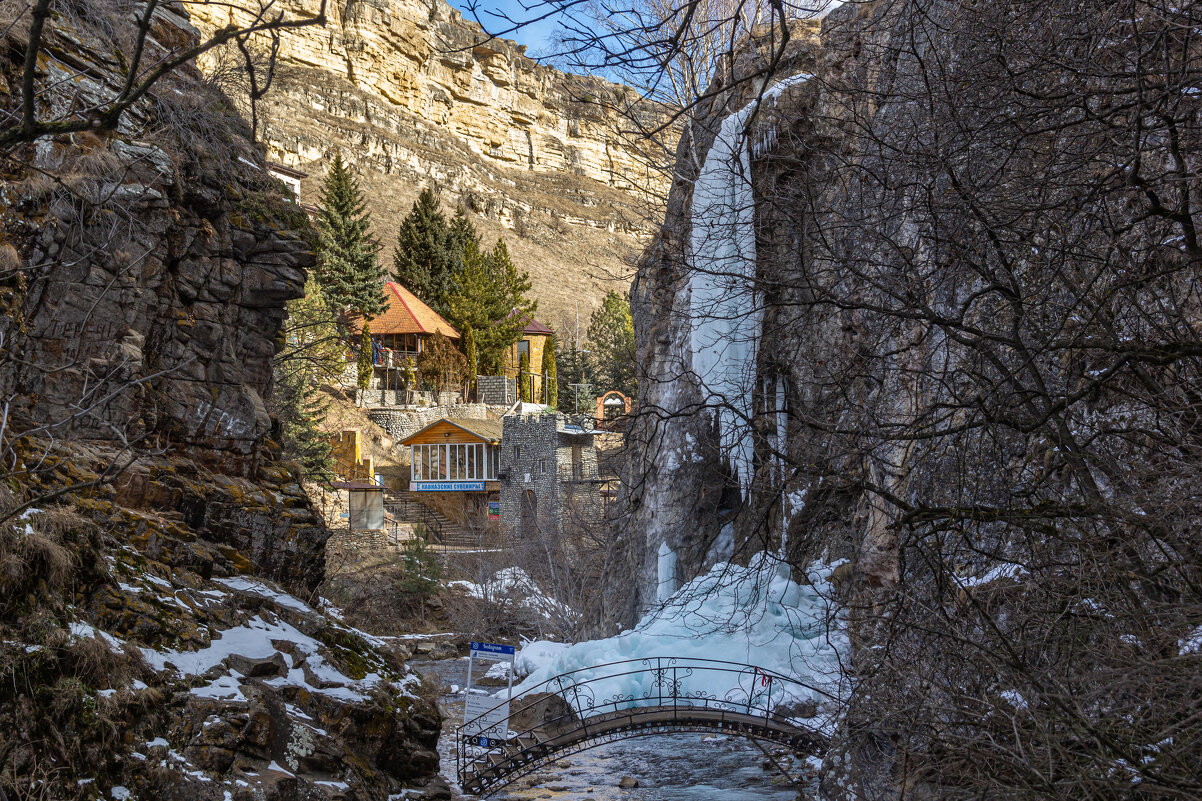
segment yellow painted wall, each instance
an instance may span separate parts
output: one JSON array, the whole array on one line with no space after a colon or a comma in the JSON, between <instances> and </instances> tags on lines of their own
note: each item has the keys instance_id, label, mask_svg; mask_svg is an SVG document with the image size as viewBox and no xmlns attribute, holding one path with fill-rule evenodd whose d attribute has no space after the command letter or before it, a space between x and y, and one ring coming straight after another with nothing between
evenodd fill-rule
<instances>
[{"instance_id":1,"label":"yellow painted wall","mask_svg":"<svg viewBox=\"0 0 1202 801\"><path fill-rule=\"evenodd\" d=\"M550 336L541 334L524 334L522 339L530 342L530 370L534 375L534 392L533 397L541 402L543 381L542 376L544 355ZM507 377L516 378L519 369L520 355L517 342L506 353L504 359L505 372Z\"/></svg>"},{"instance_id":2,"label":"yellow painted wall","mask_svg":"<svg viewBox=\"0 0 1202 801\"><path fill-rule=\"evenodd\" d=\"M362 455L361 433L354 429L345 431L330 436L335 471L343 480L352 481L362 480L369 481L374 481L374 459L368 455L365 459Z\"/></svg>"}]
</instances>

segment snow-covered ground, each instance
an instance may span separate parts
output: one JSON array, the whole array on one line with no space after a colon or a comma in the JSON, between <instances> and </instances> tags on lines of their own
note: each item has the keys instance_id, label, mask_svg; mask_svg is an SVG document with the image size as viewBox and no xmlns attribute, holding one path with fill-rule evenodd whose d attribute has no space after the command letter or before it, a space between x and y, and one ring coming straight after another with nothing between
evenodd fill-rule
<instances>
[{"instance_id":1,"label":"snow-covered ground","mask_svg":"<svg viewBox=\"0 0 1202 801\"><path fill-rule=\"evenodd\" d=\"M491 578L479 584L464 580L449 581L448 586L459 588L473 598L494 602L511 601L524 608L532 610L549 620L571 620L578 616L577 612L561 602L543 592L534 580L520 567L508 567L495 572Z\"/></svg>"},{"instance_id":2,"label":"snow-covered ground","mask_svg":"<svg viewBox=\"0 0 1202 801\"><path fill-rule=\"evenodd\" d=\"M593 667L622 661L675 657L679 660L710 660L749 665L790 678L796 682L777 682L770 702L773 706L810 701L829 711L843 694L841 656L848 651L844 620L833 602L829 578L836 565L814 563L807 568L808 585L790 580L787 567L771 554L762 553L753 558L747 567L722 563L682 587L665 605L646 616L635 628L610 638L567 645L541 641L526 644L518 654L515 670L526 678L514 690L515 695L545 688L549 679L574 670L574 682L589 682L595 699L657 694L655 674L643 670L641 662L624 669ZM712 669L695 668L684 679L684 690L722 699L742 685L756 680L756 675L716 664ZM627 670L638 671L629 675L604 678Z\"/></svg>"}]
</instances>

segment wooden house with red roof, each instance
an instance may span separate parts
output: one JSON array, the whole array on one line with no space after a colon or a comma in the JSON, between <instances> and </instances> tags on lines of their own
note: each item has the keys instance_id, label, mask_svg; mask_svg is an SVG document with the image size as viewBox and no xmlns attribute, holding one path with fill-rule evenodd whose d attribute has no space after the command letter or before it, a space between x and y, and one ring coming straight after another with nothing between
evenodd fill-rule
<instances>
[{"instance_id":1,"label":"wooden house with red roof","mask_svg":"<svg viewBox=\"0 0 1202 801\"><path fill-rule=\"evenodd\" d=\"M367 325L377 348L376 363L380 364L383 360L383 351L391 351L395 358L415 357L424 350L424 341L437 332L453 340L461 339L459 332L432 309L401 284L390 281L385 284L386 308L380 315L368 321Z\"/></svg>"}]
</instances>

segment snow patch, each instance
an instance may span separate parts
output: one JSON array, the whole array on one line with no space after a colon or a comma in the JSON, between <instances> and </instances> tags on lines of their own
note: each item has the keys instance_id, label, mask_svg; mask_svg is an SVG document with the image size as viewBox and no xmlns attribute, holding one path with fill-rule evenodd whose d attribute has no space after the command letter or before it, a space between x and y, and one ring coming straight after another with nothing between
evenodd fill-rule
<instances>
[{"instance_id":1,"label":"snow patch","mask_svg":"<svg viewBox=\"0 0 1202 801\"><path fill-rule=\"evenodd\" d=\"M306 613L313 613L313 609L307 604L287 593L271 588L263 582L243 577L233 577L231 578L214 578L215 582L235 591L249 593L272 600L282 607Z\"/></svg>"},{"instance_id":2,"label":"snow patch","mask_svg":"<svg viewBox=\"0 0 1202 801\"><path fill-rule=\"evenodd\" d=\"M122 649L123 641L112 635L97 629L87 623L76 621L69 624L69 630L71 635L77 638L101 638L108 646L110 651L114 653L122 653Z\"/></svg>"},{"instance_id":3,"label":"snow patch","mask_svg":"<svg viewBox=\"0 0 1202 801\"><path fill-rule=\"evenodd\" d=\"M515 599L522 608L532 609L548 620L573 619L579 614L570 607L544 593L537 584L525 571L518 567L509 567L497 571L492 577L481 584L463 580L448 582L448 586L460 588L473 598L494 602L505 598Z\"/></svg>"},{"instance_id":4,"label":"snow patch","mask_svg":"<svg viewBox=\"0 0 1202 801\"><path fill-rule=\"evenodd\" d=\"M803 684L788 684L773 696L774 703L817 702L820 706L845 695L840 659L848 650L844 616L833 601L829 578L834 566L816 562L807 568L808 585L790 580L787 566L770 554L760 553L745 567L722 563L685 585L660 609L648 614L635 628L614 637L567 646L539 641L525 645L517 656L518 672L529 674L515 690L515 695L536 690L555 676L572 671L576 682L599 678L593 688L596 698L637 697L653 690L654 674L642 672L620 677L605 678L613 669L593 667L620 661L675 657L680 661L709 659L750 665L795 679ZM686 681L688 692L704 692L721 700L742 677L718 668L693 671Z\"/></svg>"}]
</instances>

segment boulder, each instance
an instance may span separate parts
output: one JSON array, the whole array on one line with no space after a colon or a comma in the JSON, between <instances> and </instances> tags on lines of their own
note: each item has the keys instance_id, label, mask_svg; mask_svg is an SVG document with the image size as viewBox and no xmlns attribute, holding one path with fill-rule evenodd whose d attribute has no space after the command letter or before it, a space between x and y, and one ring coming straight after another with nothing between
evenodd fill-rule
<instances>
[{"instance_id":1,"label":"boulder","mask_svg":"<svg viewBox=\"0 0 1202 801\"><path fill-rule=\"evenodd\" d=\"M559 695L552 693L532 693L511 704L510 729L519 733L535 730L547 736L552 736L575 728L579 720L573 708Z\"/></svg>"},{"instance_id":2,"label":"boulder","mask_svg":"<svg viewBox=\"0 0 1202 801\"><path fill-rule=\"evenodd\" d=\"M277 651L269 657L254 659L238 655L232 655L226 658L225 662L228 667L248 678L271 678L286 675L289 667L283 655Z\"/></svg>"}]
</instances>

